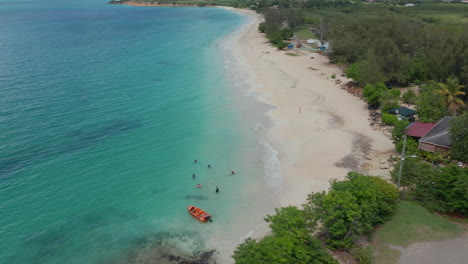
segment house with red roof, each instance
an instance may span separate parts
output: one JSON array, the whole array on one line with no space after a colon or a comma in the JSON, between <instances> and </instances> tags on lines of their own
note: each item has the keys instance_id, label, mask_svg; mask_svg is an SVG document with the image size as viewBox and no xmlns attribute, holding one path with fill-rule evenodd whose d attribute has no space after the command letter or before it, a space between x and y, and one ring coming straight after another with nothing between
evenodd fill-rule
<instances>
[{"instance_id":1,"label":"house with red roof","mask_svg":"<svg viewBox=\"0 0 468 264\"><path fill-rule=\"evenodd\" d=\"M451 121L455 117L444 117L443 119L439 120L435 126L421 138L419 140L419 149L427 151L432 152L444 153L449 151L452 147L450 135L449 130Z\"/></svg>"},{"instance_id":2,"label":"house with red roof","mask_svg":"<svg viewBox=\"0 0 468 264\"><path fill-rule=\"evenodd\" d=\"M430 130L434 128L436 124L432 123L416 122L412 122L414 123L409 124L406 129L405 132L406 135L409 136L413 137L417 139L424 137Z\"/></svg>"}]
</instances>

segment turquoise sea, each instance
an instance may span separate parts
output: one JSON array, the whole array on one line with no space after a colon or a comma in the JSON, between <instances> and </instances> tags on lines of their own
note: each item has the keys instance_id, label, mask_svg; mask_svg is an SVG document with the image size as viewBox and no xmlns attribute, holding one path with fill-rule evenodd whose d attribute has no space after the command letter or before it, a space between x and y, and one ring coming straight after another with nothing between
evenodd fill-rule
<instances>
[{"instance_id":1,"label":"turquoise sea","mask_svg":"<svg viewBox=\"0 0 468 264\"><path fill-rule=\"evenodd\" d=\"M251 109L260 109L234 85L232 75L226 65L228 59L222 56L230 34L246 22L247 18L219 8L154 8L107 5L105 0L0 0L0 263L42 264L85 263L143 263L149 247L165 246L191 252L204 251L205 241L220 230L235 232L235 210L255 210L255 193L270 191L264 184L265 150L255 129L262 120L262 113L252 114ZM187 215L186 206L190 204L197 205L213 215L213 223L203 225ZM239 242L239 237L231 238L220 235L220 240ZM196 189L197 182L204 186ZM215 193L216 184L221 192ZM229 175L232 169L237 175Z\"/></svg>"}]
</instances>

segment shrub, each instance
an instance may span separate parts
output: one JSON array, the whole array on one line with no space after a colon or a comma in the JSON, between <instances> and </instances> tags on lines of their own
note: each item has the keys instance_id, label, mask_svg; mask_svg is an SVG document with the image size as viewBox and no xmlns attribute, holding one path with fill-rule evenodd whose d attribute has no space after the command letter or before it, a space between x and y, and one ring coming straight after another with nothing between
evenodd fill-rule
<instances>
[{"instance_id":1,"label":"shrub","mask_svg":"<svg viewBox=\"0 0 468 264\"><path fill-rule=\"evenodd\" d=\"M336 79L336 74L332 74L331 77L332 79Z\"/></svg>"},{"instance_id":2,"label":"shrub","mask_svg":"<svg viewBox=\"0 0 468 264\"><path fill-rule=\"evenodd\" d=\"M383 113L381 119L383 124L386 125L394 125L398 122L398 118L394 115L386 113Z\"/></svg>"},{"instance_id":3,"label":"shrub","mask_svg":"<svg viewBox=\"0 0 468 264\"><path fill-rule=\"evenodd\" d=\"M329 247L333 249L346 248L351 248L354 240L357 236L368 233L372 230L375 225L380 224L387 220L393 214L398 196L396 188L391 184L377 177L367 176L352 172L347 174L347 180L343 181L332 181L331 187L329 192L315 193L309 195L307 203L303 205L307 215L311 216L316 221L321 223L320 229L325 236L326 242Z\"/></svg>"},{"instance_id":4,"label":"shrub","mask_svg":"<svg viewBox=\"0 0 468 264\"><path fill-rule=\"evenodd\" d=\"M361 264L371 264L372 262L372 253L373 255L372 248L369 246L361 247L354 247L350 249L350 252L355 259Z\"/></svg>"},{"instance_id":5,"label":"shrub","mask_svg":"<svg viewBox=\"0 0 468 264\"><path fill-rule=\"evenodd\" d=\"M307 24L317 24L318 22L316 18L310 17L304 17L304 23Z\"/></svg>"},{"instance_id":6,"label":"shrub","mask_svg":"<svg viewBox=\"0 0 468 264\"><path fill-rule=\"evenodd\" d=\"M396 122L393 124L394 126L392 133L392 139L394 143L395 144L396 144L402 140L405 133L405 131L406 127L410 124L409 121L405 120L401 120L401 121Z\"/></svg>"},{"instance_id":7,"label":"shrub","mask_svg":"<svg viewBox=\"0 0 468 264\"><path fill-rule=\"evenodd\" d=\"M387 90L386 86L382 83L379 83L375 84L369 84L364 87L363 92L363 96L367 103L371 106L378 107L380 104L380 99L382 92Z\"/></svg>"},{"instance_id":8,"label":"shrub","mask_svg":"<svg viewBox=\"0 0 468 264\"><path fill-rule=\"evenodd\" d=\"M275 210L275 215L268 215L265 219L269 224L272 231L272 235L264 237L258 242L250 238L238 246L234 253L233 257L235 260L236 264L247 264L256 263L261 264L280 263L315 264L337 264L336 260L329 254L317 239L312 236L308 224L304 211L292 206L287 207Z\"/></svg>"},{"instance_id":9,"label":"shrub","mask_svg":"<svg viewBox=\"0 0 468 264\"><path fill-rule=\"evenodd\" d=\"M463 161L468 162L468 113L466 113L458 117L457 117L451 121L449 130L452 143L452 148L453 156L457 159Z\"/></svg>"},{"instance_id":10,"label":"shrub","mask_svg":"<svg viewBox=\"0 0 468 264\"><path fill-rule=\"evenodd\" d=\"M406 158L403 163L402 174L400 180L401 186L408 186L417 183L420 179L421 175L427 174L432 172L433 168L429 163L423 161L419 158ZM398 179L399 172L399 168L401 163L401 160L396 163L394 168L391 172L391 176L394 183L397 183Z\"/></svg>"},{"instance_id":11,"label":"shrub","mask_svg":"<svg viewBox=\"0 0 468 264\"><path fill-rule=\"evenodd\" d=\"M355 63L353 64L344 70L345 75L349 78L356 80L358 75L358 63Z\"/></svg>"},{"instance_id":12,"label":"shrub","mask_svg":"<svg viewBox=\"0 0 468 264\"><path fill-rule=\"evenodd\" d=\"M381 104L382 111L387 111L391 109L394 109L399 107L399 103L400 91L395 89L388 89L386 90L381 92L379 100L380 106Z\"/></svg>"},{"instance_id":13,"label":"shrub","mask_svg":"<svg viewBox=\"0 0 468 264\"><path fill-rule=\"evenodd\" d=\"M443 153L434 153L426 151L419 151L418 155L424 159L425 160L432 163L450 163L450 162L452 159L450 153L451 152Z\"/></svg>"},{"instance_id":14,"label":"shrub","mask_svg":"<svg viewBox=\"0 0 468 264\"><path fill-rule=\"evenodd\" d=\"M419 117L422 122L436 122L442 118L448 113L447 106L444 99L437 90L439 89L439 85L435 82L431 81L420 89L420 91L416 105L416 109L418 112Z\"/></svg>"},{"instance_id":15,"label":"shrub","mask_svg":"<svg viewBox=\"0 0 468 264\"><path fill-rule=\"evenodd\" d=\"M417 100L417 96L413 90L411 89L404 93L402 97L402 101L408 104L416 104Z\"/></svg>"},{"instance_id":16,"label":"shrub","mask_svg":"<svg viewBox=\"0 0 468 264\"><path fill-rule=\"evenodd\" d=\"M277 48L281 50L287 47L289 44L290 43L282 41L274 46L278 47Z\"/></svg>"},{"instance_id":17,"label":"shrub","mask_svg":"<svg viewBox=\"0 0 468 264\"><path fill-rule=\"evenodd\" d=\"M468 170L455 166L449 166L451 167L442 168L441 170L433 169L431 173L427 173L421 174L418 181L414 192L420 202L426 207L441 213L460 214L468 217Z\"/></svg>"},{"instance_id":18,"label":"shrub","mask_svg":"<svg viewBox=\"0 0 468 264\"><path fill-rule=\"evenodd\" d=\"M405 151L406 154L416 154L418 153L419 143L414 139L410 137L407 138L407 139ZM401 152L404 144L404 139L401 139L396 145L396 150L399 152Z\"/></svg>"},{"instance_id":19,"label":"shrub","mask_svg":"<svg viewBox=\"0 0 468 264\"><path fill-rule=\"evenodd\" d=\"M265 23L266 22L261 22L263 23L260 23L258 28L259 32L264 33L265 33L266 28Z\"/></svg>"},{"instance_id":20,"label":"shrub","mask_svg":"<svg viewBox=\"0 0 468 264\"><path fill-rule=\"evenodd\" d=\"M268 36L269 41L274 45L278 45L276 44L283 42L283 38L280 32L274 32L274 33Z\"/></svg>"},{"instance_id":21,"label":"shrub","mask_svg":"<svg viewBox=\"0 0 468 264\"><path fill-rule=\"evenodd\" d=\"M289 28L283 28L282 30L281 28L281 33L283 40L292 38L293 37L293 33L295 33Z\"/></svg>"}]
</instances>

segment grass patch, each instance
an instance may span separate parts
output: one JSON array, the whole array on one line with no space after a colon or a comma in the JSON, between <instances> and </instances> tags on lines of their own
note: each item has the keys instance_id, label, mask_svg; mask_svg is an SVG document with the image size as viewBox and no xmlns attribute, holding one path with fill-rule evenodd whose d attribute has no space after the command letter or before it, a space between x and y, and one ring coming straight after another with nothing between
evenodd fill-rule
<instances>
[{"instance_id":1,"label":"grass patch","mask_svg":"<svg viewBox=\"0 0 468 264\"><path fill-rule=\"evenodd\" d=\"M391 244L405 247L413 243L425 241L441 240L455 237L463 232L464 228L459 225L455 224L436 214L430 212L425 208L413 202L405 201L401 201L393 220L386 224L376 232L376 236L381 240Z\"/></svg>"},{"instance_id":2,"label":"grass patch","mask_svg":"<svg viewBox=\"0 0 468 264\"><path fill-rule=\"evenodd\" d=\"M304 27L299 29L294 32L294 36L295 34L299 39L303 40L312 39L316 39L316 38L315 34L311 33L309 29L313 25L305 25Z\"/></svg>"},{"instance_id":3,"label":"grass patch","mask_svg":"<svg viewBox=\"0 0 468 264\"><path fill-rule=\"evenodd\" d=\"M292 56L300 56L298 54L292 53L286 53L287 55Z\"/></svg>"},{"instance_id":4,"label":"grass patch","mask_svg":"<svg viewBox=\"0 0 468 264\"><path fill-rule=\"evenodd\" d=\"M453 223L446 218L430 212L425 208L413 202L405 201L401 201L395 215L392 220L375 232L373 239L373 244L376 254L374 258L375 263L386 264L397 263L400 253L398 249L392 248L389 244L396 246L406 247L413 243L425 241L431 241L442 240L456 237L462 235L466 228L461 225Z\"/></svg>"},{"instance_id":5,"label":"grass patch","mask_svg":"<svg viewBox=\"0 0 468 264\"><path fill-rule=\"evenodd\" d=\"M460 223L461 224L468 225L468 218L457 218L447 215L440 215L444 218L452 222Z\"/></svg>"}]
</instances>

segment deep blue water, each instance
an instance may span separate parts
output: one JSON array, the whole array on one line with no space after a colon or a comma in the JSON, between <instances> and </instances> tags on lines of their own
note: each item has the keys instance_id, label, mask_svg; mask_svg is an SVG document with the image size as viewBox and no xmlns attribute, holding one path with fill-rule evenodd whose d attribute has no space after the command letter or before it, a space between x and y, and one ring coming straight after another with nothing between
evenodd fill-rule
<instances>
[{"instance_id":1,"label":"deep blue water","mask_svg":"<svg viewBox=\"0 0 468 264\"><path fill-rule=\"evenodd\" d=\"M214 8L140 8L108 4L102 0L56 0L16 1L0 0L0 263L117 263L150 237L166 232L193 232L207 230L206 226L191 219L184 210L189 203L208 208L218 222L228 222L229 205L240 199L234 195L249 170L242 155L250 145L252 151L258 150L251 145L254 139L243 133L242 118L232 99L233 95L225 83L223 62L216 50L220 39L245 22L245 18L225 10ZM222 187L222 196L214 193L215 184ZM229 177L230 169L236 169L238 177ZM196 183L202 184L204 188L196 189ZM192 180L192 172L198 176Z\"/></svg>"}]
</instances>

